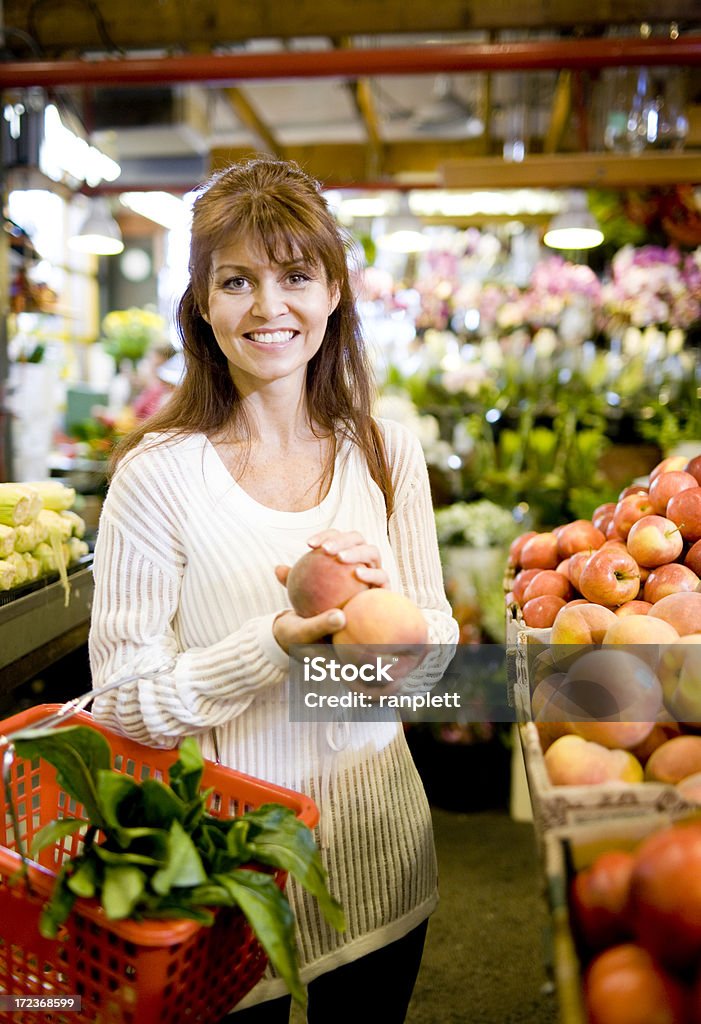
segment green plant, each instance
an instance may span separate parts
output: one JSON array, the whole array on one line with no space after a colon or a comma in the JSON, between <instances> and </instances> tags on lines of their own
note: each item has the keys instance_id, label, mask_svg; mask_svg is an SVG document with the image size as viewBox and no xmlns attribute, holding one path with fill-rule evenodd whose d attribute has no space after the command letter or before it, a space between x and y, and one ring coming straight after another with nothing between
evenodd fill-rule
<instances>
[{"instance_id":1,"label":"green plant","mask_svg":"<svg viewBox=\"0 0 701 1024\"><path fill-rule=\"evenodd\" d=\"M231 819L216 818L206 811L208 792L200 790L204 764L197 742L191 736L182 741L178 758L171 767L167 784L151 777L140 782L111 768L111 747L99 732L84 725L58 729L28 729L12 737L16 752L27 759L42 757L56 767L58 784L85 809L86 818L65 817L47 824L33 839L31 854L78 832L84 834L81 852L61 866L50 898L43 910L39 926L44 937L55 937L79 896L99 899L109 919L190 918L209 926L214 919L212 906L240 907L274 967L296 1000L303 1004L306 996L298 973L292 909L270 872L256 869L259 864L292 874L317 900L322 913L336 929L344 929L344 913L327 889L326 876L310 829L286 806L270 803Z\"/></svg>"}]
</instances>

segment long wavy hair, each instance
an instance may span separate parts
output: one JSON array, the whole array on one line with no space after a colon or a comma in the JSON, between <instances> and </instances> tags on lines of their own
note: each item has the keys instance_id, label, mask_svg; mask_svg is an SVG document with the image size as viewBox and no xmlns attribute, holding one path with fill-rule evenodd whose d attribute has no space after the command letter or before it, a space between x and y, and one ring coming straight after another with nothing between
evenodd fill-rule
<instances>
[{"instance_id":1,"label":"long wavy hair","mask_svg":"<svg viewBox=\"0 0 701 1024\"><path fill-rule=\"evenodd\" d=\"M306 395L309 423L322 434L345 435L359 446L371 475L384 494L388 518L394 505L393 485L380 432L371 412L375 395L374 378L361 332L352 283L351 262L355 255L352 241L340 230L321 193L320 185L293 162L258 157L220 171L202 186L193 208L189 269L190 280L177 309L177 324L185 359L185 376L166 405L122 440L115 450L112 462L113 470L123 456L152 432L162 436L147 443L162 444L166 437L200 432L212 438L232 429L237 440L251 441L240 396L229 371L229 366L206 319L214 250L243 241L259 246L274 264L298 258L323 270L328 287L338 289L339 303L330 315L323 342L306 367ZM325 469L323 485L333 472L333 453Z\"/></svg>"}]
</instances>

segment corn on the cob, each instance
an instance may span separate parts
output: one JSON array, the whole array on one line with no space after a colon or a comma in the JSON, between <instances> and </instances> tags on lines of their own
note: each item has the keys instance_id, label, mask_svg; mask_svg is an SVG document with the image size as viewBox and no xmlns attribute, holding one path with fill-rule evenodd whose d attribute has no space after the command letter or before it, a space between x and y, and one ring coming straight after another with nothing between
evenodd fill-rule
<instances>
[{"instance_id":1,"label":"corn on the cob","mask_svg":"<svg viewBox=\"0 0 701 1024\"><path fill-rule=\"evenodd\" d=\"M34 497L30 489L25 486L14 483L0 483L0 523L5 525L12 526L20 525L30 521L34 508L33 503Z\"/></svg>"},{"instance_id":2,"label":"corn on the cob","mask_svg":"<svg viewBox=\"0 0 701 1024\"><path fill-rule=\"evenodd\" d=\"M15 577L11 586L20 586L29 579L29 571L23 556L16 552L14 552L7 557L6 561L15 567Z\"/></svg>"},{"instance_id":3,"label":"corn on the cob","mask_svg":"<svg viewBox=\"0 0 701 1024\"><path fill-rule=\"evenodd\" d=\"M75 489L64 484L56 479L47 481L31 482L27 486L37 491L41 498L43 504L43 508L58 512L71 508L75 500Z\"/></svg>"},{"instance_id":4,"label":"corn on the cob","mask_svg":"<svg viewBox=\"0 0 701 1024\"><path fill-rule=\"evenodd\" d=\"M77 537L72 537L67 541L68 555L68 560L69 564L73 564L77 562L85 555L89 553L89 547L87 543Z\"/></svg>"},{"instance_id":5,"label":"corn on the cob","mask_svg":"<svg viewBox=\"0 0 701 1024\"><path fill-rule=\"evenodd\" d=\"M31 551L39 544L48 540L49 531L47 525L37 519L30 523L20 525L15 528L15 532L16 536L14 548L17 552L24 553Z\"/></svg>"},{"instance_id":6,"label":"corn on the cob","mask_svg":"<svg viewBox=\"0 0 701 1024\"><path fill-rule=\"evenodd\" d=\"M66 520L71 523L72 531L72 535L80 540L84 537L86 526L85 522L82 517L72 510L64 510L59 513L61 518Z\"/></svg>"},{"instance_id":7,"label":"corn on the cob","mask_svg":"<svg viewBox=\"0 0 701 1024\"><path fill-rule=\"evenodd\" d=\"M72 535L73 525L70 520L63 517L55 511L48 509L42 509L37 516L37 522L43 525L48 529L49 541L54 534L58 538L59 542L65 541Z\"/></svg>"},{"instance_id":8,"label":"corn on the cob","mask_svg":"<svg viewBox=\"0 0 701 1024\"><path fill-rule=\"evenodd\" d=\"M16 574L16 570L14 565L5 559L0 559L0 591L9 590L13 585Z\"/></svg>"},{"instance_id":9,"label":"corn on the cob","mask_svg":"<svg viewBox=\"0 0 701 1024\"><path fill-rule=\"evenodd\" d=\"M21 557L24 559L28 574L28 579L32 581L37 579L40 574L40 568L39 563L35 557L29 552L21 553Z\"/></svg>"},{"instance_id":10,"label":"corn on the cob","mask_svg":"<svg viewBox=\"0 0 701 1024\"><path fill-rule=\"evenodd\" d=\"M50 544L46 542L41 542L31 552L34 558L38 561L41 575L46 575L57 571L57 561L55 553Z\"/></svg>"},{"instance_id":11,"label":"corn on the cob","mask_svg":"<svg viewBox=\"0 0 701 1024\"><path fill-rule=\"evenodd\" d=\"M4 524L0 524L0 557L5 557L10 554L15 548L16 534L16 530L12 527Z\"/></svg>"}]
</instances>

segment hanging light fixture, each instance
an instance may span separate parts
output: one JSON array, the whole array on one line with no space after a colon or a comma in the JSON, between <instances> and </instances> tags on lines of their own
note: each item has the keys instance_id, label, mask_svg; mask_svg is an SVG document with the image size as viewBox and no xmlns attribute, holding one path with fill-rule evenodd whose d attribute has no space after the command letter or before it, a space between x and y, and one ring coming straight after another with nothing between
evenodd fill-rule
<instances>
[{"instance_id":1,"label":"hanging light fixture","mask_svg":"<svg viewBox=\"0 0 701 1024\"><path fill-rule=\"evenodd\" d=\"M565 250L582 250L596 247L603 242L604 236L596 220L588 209L586 194L582 191L571 191L563 210L552 219L543 240L548 247Z\"/></svg>"},{"instance_id":2,"label":"hanging light fixture","mask_svg":"<svg viewBox=\"0 0 701 1024\"><path fill-rule=\"evenodd\" d=\"M121 232L119 226L111 213L108 202L105 198L98 197L92 200L91 207L86 218L77 234L68 239L68 247L75 251L97 255L116 255L122 252L124 248Z\"/></svg>"}]
</instances>

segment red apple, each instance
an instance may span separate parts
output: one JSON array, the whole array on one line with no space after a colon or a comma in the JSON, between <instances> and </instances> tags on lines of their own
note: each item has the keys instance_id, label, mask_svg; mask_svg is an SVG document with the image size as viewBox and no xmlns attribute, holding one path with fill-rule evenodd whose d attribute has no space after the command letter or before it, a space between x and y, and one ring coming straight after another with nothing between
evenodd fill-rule
<instances>
[{"instance_id":1,"label":"red apple","mask_svg":"<svg viewBox=\"0 0 701 1024\"><path fill-rule=\"evenodd\" d=\"M652 603L644 600L635 599L622 605L615 609L615 614L619 617L626 617L632 615L646 615L652 607Z\"/></svg>"},{"instance_id":2,"label":"red apple","mask_svg":"<svg viewBox=\"0 0 701 1024\"><path fill-rule=\"evenodd\" d=\"M570 556L568 568L568 575L571 582L575 589L579 591L579 582L582 570L584 566L593 553L589 551L582 551Z\"/></svg>"},{"instance_id":3,"label":"red apple","mask_svg":"<svg viewBox=\"0 0 701 1024\"><path fill-rule=\"evenodd\" d=\"M625 943L612 946L598 953L587 969L584 978L584 992L587 1024L689 1024L687 1008L688 1001L686 989L676 976L662 968L648 952L636 943Z\"/></svg>"},{"instance_id":4,"label":"red apple","mask_svg":"<svg viewBox=\"0 0 701 1024\"><path fill-rule=\"evenodd\" d=\"M646 838L637 849L630 884L629 914L634 934L640 943L663 964L674 969L685 968L697 961L701 953L701 822L672 825L656 832Z\"/></svg>"},{"instance_id":5,"label":"red apple","mask_svg":"<svg viewBox=\"0 0 701 1024\"><path fill-rule=\"evenodd\" d=\"M675 628L681 637L701 632L701 593L695 592L678 592L662 598L654 604L648 615L663 618Z\"/></svg>"},{"instance_id":6,"label":"red apple","mask_svg":"<svg viewBox=\"0 0 701 1024\"><path fill-rule=\"evenodd\" d=\"M536 531L528 531L521 534L513 540L509 548L508 563L517 569L521 564L520 560L522 548L529 539L536 535Z\"/></svg>"},{"instance_id":7,"label":"red apple","mask_svg":"<svg viewBox=\"0 0 701 1024\"><path fill-rule=\"evenodd\" d=\"M557 570L541 570L528 582L524 594L524 604L537 597L548 595L555 595L567 602L573 595L573 588L567 576Z\"/></svg>"},{"instance_id":8,"label":"red apple","mask_svg":"<svg viewBox=\"0 0 701 1024\"><path fill-rule=\"evenodd\" d=\"M684 540L693 543L701 538L701 485L691 489L680 491L669 500L667 507L667 517L677 524Z\"/></svg>"},{"instance_id":9,"label":"red apple","mask_svg":"<svg viewBox=\"0 0 701 1024\"><path fill-rule=\"evenodd\" d=\"M691 545L684 558L684 564L694 572L701 577L701 539Z\"/></svg>"},{"instance_id":10,"label":"red apple","mask_svg":"<svg viewBox=\"0 0 701 1024\"><path fill-rule=\"evenodd\" d=\"M647 493L649 489L647 485L643 484L633 484L625 487L618 496L619 501L623 498L634 494Z\"/></svg>"},{"instance_id":11,"label":"red apple","mask_svg":"<svg viewBox=\"0 0 701 1024\"><path fill-rule=\"evenodd\" d=\"M677 455L667 457L662 460L652 469L649 475L649 484L651 485L660 474L672 471L684 470L688 461L685 456Z\"/></svg>"},{"instance_id":12,"label":"red apple","mask_svg":"<svg viewBox=\"0 0 701 1024\"><path fill-rule=\"evenodd\" d=\"M523 620L527 626L534 628L550 628L553 623L558 612L566 603L564 599L553 594L545 594L527 600L522 609Z\"/></svg>"},{"instance_id":13,"label":"red apple","mask_svg":"<svg viewBox=\"0 0 701 1024\"><path fill-rule=\"evenodd\" d=\"M535 568L531 569L522 569L514 578L512 584L512 591L514 598L518 604L522 606L524 602L524 596L526 588L533 578L543 570Z\"/></svg>"},{"instance_id":14,"label":"red apple","mask_svg":"<svg viewBox=\"0 0 701 1024\"><path fill-rule=\"evenodd\" d=\"M600 949L629 937L631 933L625 914L629 894L630 880L634 864L633 854L622 850L609 850L598 855L592 864L575 875L570 888L570 904L575 932L591 950Z\"/></svg>"},{"instance_id":15,"label":"red apple","mask_svg":"<svg viewBox=\"0 0 701 1024\"><path fill-rule=\"evenodd\" d=\"M644 600L654 604L663 598L671 594L688 591L695 591L701 581L693 571L680 563L672 562L660 566L652 571L644 584L643 593Z\"/></svg>"},{"instance_id":16,"label":"red apple","mask_svg":"<svg viewBox=\"0 0 701 1024\"><path fill-rule=\"evenodd\" d=\"M630 554L609 548L594 552L589 558L581 571L578 588L584 597L590 601L611 607L615 607L636 598L640 589L640 574L638 564Z\"/></svg>"},{"instance_id":17,"label":"red apple","mask_svg":"<svg viewBox=\"0 0 701 1024\"><path fill-rule=\"evenodd\" d=\"M645 516L655 513L647 493L636 493L627 496L619 500L613 515L612 526L622 538L626 539L633 524Z\"/></svg>"},{"instance_id":18,"label":"red apple","mask_svg":"<svg viewBox=\"0 0 701 1024\"><path fill-rule=\"evenodd\" d=\"M605 534L593 525L591 521L583 519L578 519L562 526L557 536L557 547L558 553L561 558L569 557L578 551L587 550L594 550L600 548L605 541Z\"/></svg>"},{"instance_id":19,"label":"red apple","mask_svg":"<svg viewBox=\"0 0 701 1024\"><path fill-rule=\"evenodd\" d=\"M651 568L674 561L683 551L683 540L678 526L672 520L660 515L648 515L639 520L631 526L626 543L628 550L639 565Z\"/></svg>"},{"instance_id":20,"label":"red apple","mask_svg":"<svg viewBox=\"0 0 701 1024\"><path fill-rule=\"evenodd\" d=\"M616 506L616 502L607 502L598 506L592 514L591 519L592 524L598 529L605 533L606 528L611 520L614 511Z\"/></svg>"},{"instance_id":21,"label":"red apple","mask_svg":"<svg viewBox=\"0 0 701 1024\"><path fill-rule=\"evenodd\" d=\"M701 485L701 455L691 458L684 468L684 471L694 476L698 484Z\"/></svg>"},{"instance_id":22,"label":"red apple","mask_svg":"<svg viewBox=\"0 0 701 1024\"><path fill-rule=\"evenodd\" d=\"M700 486L694 476L687 472L679 470L662 473L651 483L649 490L649 496L655 512L661 515L665 515L668 502L672 496L684 490Z\"/></svg>"},{"instance_id":23,"label":"red apple","mask_svg":"<svg viewBox=\"0 0 701 1024\"><path fill-rule=\"evenodd\" d=\"M555 569L560 559L557 548L557 536L551 532L541 532L528 539L521 550L521 564L523 568Z\"/></svg>"}]
</instances>

